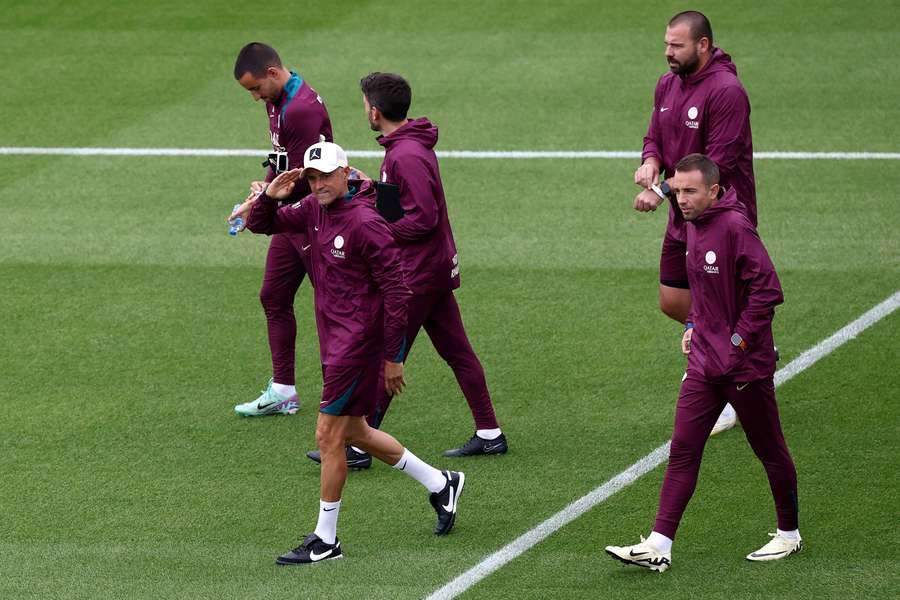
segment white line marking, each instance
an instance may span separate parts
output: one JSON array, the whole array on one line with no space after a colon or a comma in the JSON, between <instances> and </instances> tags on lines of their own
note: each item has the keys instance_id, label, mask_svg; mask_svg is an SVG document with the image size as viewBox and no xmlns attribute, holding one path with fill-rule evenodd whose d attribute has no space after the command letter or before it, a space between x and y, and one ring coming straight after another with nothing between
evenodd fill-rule
<instances>
[{"instance_id":1,"label":"white line marking","mask_svg":"<svg viewBox=\"0 0 900 600\"><path fill-rule=\"evenodd\" d=\"M574 502L499 550L490 555L428 596L425 600L448 600L453 599L566 525L666 461L668 457L670 442L666 442L608 481ZM774 381L776 387L782 385L814 364L847 342L855 338L863 331L900 308L900 291L896 291L893 295L829 337L803 353L775 374Z\"/></svg>"},{"instance_id":2,"label":"white line marking","mask_svg":"<svg viewBox=\"0 0 900 600\"><path fill-rule=\"evenodd\" d=\"M264 157L267 151L263 149L168 148L43 147L0 147L0 155L64 155L87 156L135 156L139 157L156 156L222 157L248 156L253 157ZM443 158L482 159L639 159L642 154L638 151L482 151L460 150L437 150L437 156ZM803 160L900 160L900 152L797 152L774 151L753 153L755 159ZM348 156L362 158L382 158L383 151L347 150Z\"/></svg>"}]
</instances>

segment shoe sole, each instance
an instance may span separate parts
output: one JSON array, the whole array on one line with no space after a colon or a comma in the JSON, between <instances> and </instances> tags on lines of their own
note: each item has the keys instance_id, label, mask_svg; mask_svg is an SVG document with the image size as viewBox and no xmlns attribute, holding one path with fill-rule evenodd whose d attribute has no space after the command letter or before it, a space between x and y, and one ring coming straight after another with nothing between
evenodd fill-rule
<instances>
[{"instance_id":1,"label":"shoe sole","mask_svg":"<svg viewBox=\"0 0 900 600\"><path fill-rule=\"evenodd\" d=\"M273 416L278 415L293 415L299 412L299 406L294 402L292 407L290 404L287 408L278 408L272 411L251 413L244 413L235 408L235 411L239 416L246 417Z\"/></svg>"},{"instance_id":2,"label":"shoe sole","mask_svg":"<svg viewBox=\"0 0 900 600\"><path fill-rule=\"evenodd\" d=\"M369 461L357 463L355 462L347 462L348 469L356 471L366 470L371 467L372 462L370 459ZM311 457L307 454L307 458L316 464L321 465L321 461Z\"/></svg>"},{"instance_id":3,"label":"shoe sole","mask_svg":"<svg viewBox=\"0 0 900 600\"><path fill-rule=\"evenodd\" d=\"M745 556L746 560L750 562L769 562L783 559L793 554L799 553L803 548L803 544L801 540L801 543L792 551L782 555L778 556L752 557L752 554Z\"/></svg>"},{"instance_id":4,"label":"shoe sole","mask_svg":"<svg viewBox=\"0 0 900 600\"><path fill-rule=\"evenodd\" d=\"M276 559L276 565L283 566L293 566L312 565L322 563L331 560L343 559L344 555L342 554L335 557L331 557L316 561L308 562L297 562L281 561L281 559Z\"/></svg>"},{"instance_id":5,"label":"shoe sole","mask_svg":"<svg viewBox=\"0 0 900 600\"><path fill-rule=\"evenodd\" d=\"M449 450L442 453L443 457L457 458L461 458L479 456L497 456L506 454L508 451L508 446L500 450L487 452L467 453L458 453L454 450Z\"/></svg>"},{"instance_id":6,"label":"shoe sole","mask_svg":"<svg viewBox=\"0 0 900 600\"><path fill-rule=\"evenodd\" d=\"M653 565L649 565L632 561L622 557L609 550L605 550L606 553L613 558L625 564L632 565L649 570L661 573L665 571L669 567L663 568Z\"/></svg>"},{"instance_id":7,"label":"shoe sole","mask_svg":"<svg viewBox=\"0 0 900 600\"><path fill-rule=\"evenodd\" d=\"M737 421L734 421L721 426L717 425L712 429L710 433L710 437L731 429L735 427Z\"/></svg>"},{"instance_id":8,"label":"shoe sole","mask_svg":"<svg viewBox=\"0 0 900 600\"><path fill-rule=\"evenodd\" d=\"M460 478L459 487L456 496L456 501L454 508L449 524L445 530L441 532L435 531L435 535L441 536L450 534L455 524L455 521L458 508L458 501L461 496L465 486L465 475L463 472L459 472Z\"/></svg>"}]
</instances>

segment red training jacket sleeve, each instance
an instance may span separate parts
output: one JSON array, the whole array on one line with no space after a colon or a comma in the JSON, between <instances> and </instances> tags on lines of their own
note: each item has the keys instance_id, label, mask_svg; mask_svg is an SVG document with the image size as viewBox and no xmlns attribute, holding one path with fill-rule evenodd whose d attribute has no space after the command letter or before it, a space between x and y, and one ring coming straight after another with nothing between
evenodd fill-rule
<instances>
[{"instance_id":1,"label":"red training jacket sleeve","mask_svg":"<svg viewBox=\"0 0 900 600\"><path fill-rule=\"evenodd\" d=\"M747 152L746 141L750 138L748 134L750 107L746 92L738 86L728 86L710 95L709 126L705 148L705 154L716 163L720 170L722 182L730 182L734 176L738 159Z\"/></svg>"},{"instance_id":2,"label":"red training jacket sleeve","mask_svg":"<svg viewBox=\"0 0 900 600\"><path fill-rule=\"evenodd\" d=\"M362 252L366 259L371 274L383 297L384 331L384 359L393 362L401 362L406 352L407 342L405 335L407 321L408 299L412 295L405 282L399 249L385 223L379 220L364 221L361 227L363 241Z\"/></svg>"},{"instance_id":3,"label":"red training jacket sleeve","mask_svg":"<svg viewBox=\"0 0 900 600\"><path fill-rule=\"evenodd\" d=\"M308 211L304 209L306 202L289 205L279 208L277 201L269 197L264 191L253 206L247 220L247 229L257 234L273 234L287 232L296 232L305 233L308 215Z\"/></svg>"},{"instance_id":4,"label":"red training jacket sleeve","mask_svg":"<svg viewBox=\"0 0 900 600\"><path fill-rule=\"evenodd\" d=\"M414 241L430 234L438 224L439 216L437 201L434 191L435 187L434 177L425 159L415 156L399 157L394 167L400 195L400 201L405 213L403 217L388 226L395 239L405 241Z\"/></svg>"},{"instance_id":5,"label":"red training jacket sleeve","mask_svg":"<svg viewBox=\"0 0 900 600\"><path fill-rule=\"evenodd\" d=\"M738 317L734 330L751 346L758 340L760 335L772 323L775 307L784 301L781 285L769 256L755 229L747 222L739 225L734 232L735 274L746 292L746 302Z\"/></svg>"}]
</instances>

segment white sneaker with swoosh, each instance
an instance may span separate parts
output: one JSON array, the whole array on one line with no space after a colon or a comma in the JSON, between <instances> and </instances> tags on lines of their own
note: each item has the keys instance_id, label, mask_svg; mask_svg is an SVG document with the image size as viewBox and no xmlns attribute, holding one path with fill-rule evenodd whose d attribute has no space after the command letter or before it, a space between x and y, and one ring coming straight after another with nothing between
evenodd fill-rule
<instances>
[{"instance_id":1,"label":"white sneaker with swoosh","mask_svg":"<svg viewBox=\"0 0 900 600\"><path fill-rule=\"evenodd\" d=\"M801 551L803 547L802 539L799 536L795 539L784 537L778 533L769 533L772 539L766 544L758 550L746 556L746 560L757 562L778 560Z\"/></svg>"},{"instance_id":2,"label":"white sneaker with swoosh","mask_svg":"<svg viewBox=\"0 0 900 600\"><path fill-rule=\"evenodd\" d=\"M458 500L463 490L465 482L465 473L447 470L442 473L447 481L444 487L440 492L430 494L429 500L437 514L437 523L434 531L436 535L447 535L454 525L458 504Z\"/></svg>"},{"instance_id":3,"label":"white sneaker with swoosh","mask_svg":"<svg viewBox=\"0 0 900 600\"><path fill-rule=\"evenodd\" d=\"M654 571L663 572L671 566L671 552L663 553L650 544L641 536L641 542L635 545L622 547L616 546L609 546L605 547L605 551L613 558L626 564L630 564L645 568Z\"/></svg>"}]
</instances>

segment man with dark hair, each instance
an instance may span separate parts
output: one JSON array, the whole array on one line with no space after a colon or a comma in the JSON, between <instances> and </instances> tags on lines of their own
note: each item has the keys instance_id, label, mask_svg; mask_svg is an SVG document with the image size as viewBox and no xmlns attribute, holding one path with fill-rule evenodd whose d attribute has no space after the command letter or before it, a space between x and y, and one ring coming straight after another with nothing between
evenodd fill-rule
<instances>
[{"instance_id":1,"label":"man with dark hair","mask_svg":"<svg viewBox=\"0 0 900 600\"><path fill-rule=\"evenodd\" d=\"M719 169L709 157L693 153L677 163L670 185L686 224L687 272L693 299L689 317L694 326L684 331L681 347L688 358L688 367L677 403L669 461L664 478L656 520L650 537L631 547L606 546L606 552L616 559L662 573L671 565L671 548L679 522L695 488L705 443L726 401L734 405L750 446L765 468L776 507L777 531L766 545L745 557L751 561L769 561L783 558L803 549L798 526L797 473L781 429L774 387L775 357L771 326L776 306L784 301L776 271L734 188L723 191L719 184Z\"/></svg>"},{"instance_id":2,"label":"man with dark hair","mask_svg":"<svg viewBox=\"0 0 900 600\"><path fill-rule=\"evenodd\" d=\"M413 293L409 303L409 317L406 332L407 343L401 356L405 360L420 329L424 328L438 353L451 367L468 403L474 419L476 431L463 446L443 452L445 456L461 456L504 454L508 449L507 441L497 422L482 367L467 337L453 290L459 287L459 267L435 150L439 130L427 118L407 119L412 89L402 76L385 73L373 73L360 80L364 104L371 129L382 134L377 140L385 149L385 157L381 166L379 186L395 187L404 216L387 225L399 246L408 284ZM382 395L375 412L367 419L372 427L379 427L393 396L387 392ZM319 459L316 452L307 454L313 460ZM348 449L348 461L353 459Z\"/></svg>"},{"instance_id":3,"label":"man with dark hair","mask_svg":"<svg viewBox=\"0 0 900 600\"><path fill-rule=\"evenodd\" d=\"M241 49L235 63L234 76L240 85L250 92L253 99L265 101L273 152L269 157L265 181L253 181L250 186L250 199L260 193L279 171L301 167L306 148L322 140L332 141L332 131L329 117L321 97L299 75L284 68L276 51L268 45L254 42ZM296 323L293 307L294 297L307 272L305 261L310 247L305 233L289 232L272 236L267 256L260 298L267 320L267 330L274 374L258 399L235 406L235 411L242 416L256 416L296 413L299 407L295 386L295 355ZM309 194L309 186L304 179L295 188L294 195L286 201L292 202Z\"/></svg>"},{"instance_id":4,"label":"man with dark hair","mask_svg":"<svg viewBox=\"0 0 900 600\"><path fill-rule=\"evenodd\" d=\"M399 250L383 218L374 209L373 185L370 181L350 180L345 151L334 143L322 142L309 147L304 158L304 167L278 175L256 201L252 201L247 228L257 233L304 232L312 248L307 262L315 280L315 307L323 375L323 389L315 435L321 452L320 510L316 531L305 538L299 546L275 559L281 565L307 564L342 557L342 549L335 533L347 471L344 449L346 444L353 444L418 481L431 492L429 500L437 514L436 535L447 535L454 525L458 500L466 481L463 472L440 471L419 459L390 435L368 426L364 417L373 412L381 383L391 393L400 393L404 388L403 366L409 290L405 282ZM293 197L297 187L305 178L314 193L293 204L277 209L277 201Z\"/></svg>"},{"instance_id":5,"label":"man with dark hair","mask_svg":"<svg viewBox=\"0 0 900 600\"><path fill-rule=\"evenodd\" d=\"M670 21L665 34L666 56L670 71L659 78L655 91L653 112L643 147L642 164L634 173L634 182L644 189L634 199L634 208L639 211L653 211L667 198L671 204L661 252L659 294L660 309L668 316L690 328L687 316L691 303L691 294L685 269L685 244L684 221L670 192L670 180L660 181L661 172L671 179L675 162L689 153L698 152L706 154L719 166L723 187L733 187L751 222L756 227L756 201L749 100L729 55L713 45L712 29L707 18L700 12L688 11L674 16ZM733 427L736 418L731 405L727 405L712 434Z\"/></svg>"}]
</instances>

